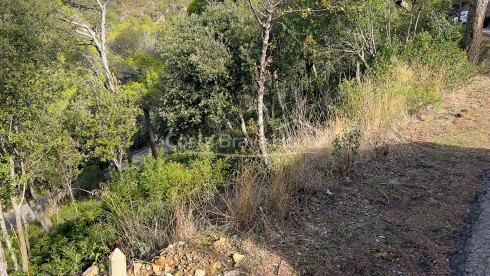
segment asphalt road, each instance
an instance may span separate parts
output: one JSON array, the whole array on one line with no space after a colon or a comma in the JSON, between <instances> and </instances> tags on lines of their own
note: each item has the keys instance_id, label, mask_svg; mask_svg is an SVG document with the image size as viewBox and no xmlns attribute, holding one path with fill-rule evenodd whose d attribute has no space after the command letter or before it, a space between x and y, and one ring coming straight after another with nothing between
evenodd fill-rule
<instances>
[{"instance_id":1,"label":"asphalt road","mask_svg":"<svg viewBox=\"0 0 490 276\"><path fill-rule=\"evenodd\" d=\"M11 223L13 227L15 227L17 222L16 221L14 212L12 210L5 213L4 214L5 220L6 218L6 223L7 231L10 232L11 230ZM26 220L31 221L36 219L36 218L32 210L28 204L24 204L22 209L24 214L25 214ZM48 196L46 196L40 199L43 209L47 200Z\"/></svg>"},{"instance_id":2,"label":"asphalt road","mask_svg":"<svg viewBox=\"0 0 490 276\"><path fill-rule=\"evenodd\" d=\"M145 155L151 154L151 150L150 147L148 147L141 151L140 151L132 156L133 157L132 159L134 163L139 163ZM168 143L166 142L162 145L157 145L158 150L159 149L163 148L167 150L168 151L170 151L171 147L172 146Z\"/></svg>"},{"instance_id":3,"label":"asphalt road","mask_svg":"<svg viewBox=\"0 0 490 276\"><path fill-rule=\"evenodd\" d=\"M17 222L16 221L14 212L13 213L13 210L4 213L4 217L6 218L6 226L9 233L11 230L11 224L14 228L15 227ZM133 162L138 163L142 160L143 157L149 154L151 154L151 151L149 147L133 155ZM23 205L23 211L26 215L26 219L29 221L34 220L36 219L35 215L32 210L28 204ZM165 148L168 152L171 148L172 147L168 144L166 143L162 145L157 145L158 149ZM49 196L44 196L46 197L41 198L41 203L43 207L44 208L46 201Z\"/></svg>"},{"instance_id":4,"label":"asphalt road","mask_svg":"<svg viewBox=\"0 0 490 276\"><path fill-rule=\"evenodd\" d=\"M483 35L489 36L490 38L490 26L488 26L488 27L483 29L482 31Z\"/></svg>"},{"instance_id":5,"label":"asphalt road","mask_svg":"<svg viewBox=\"0 0 490 276\"><path fill-rule=\"evenodd\" d=\"M467 222L467 226L460 240L460 249L451 261L452 275L464 276L468 275L477 276L485 276L490 275L490 169L489 169L481 175L481 179L486 184L483 190L477 195Z\"/></svg>"}]
</instances>

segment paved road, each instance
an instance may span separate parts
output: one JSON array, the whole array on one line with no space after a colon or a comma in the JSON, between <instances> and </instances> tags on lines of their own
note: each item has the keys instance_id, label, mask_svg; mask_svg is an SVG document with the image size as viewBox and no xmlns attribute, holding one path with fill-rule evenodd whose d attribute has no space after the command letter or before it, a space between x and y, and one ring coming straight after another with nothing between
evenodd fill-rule
<instances>
[{"instance_id":1,"label":"paved road","mask_svg":"<svg viewBox=\"0 0 490 276\"><path fill-rule=\"evenodd\" d=\"M481 175L481 178L486 184L483 190L477 196L468 220L468 225L463 234L460 243L460 250L451 261L452 275L462 275L483 276L490 275L490 168L486 172Z\"/></svg>"},{"instance_id":2,"label":"paved road","mask_svg":"<svg viewBox=\"0 0 490 276\"><path fill-rule=\"evenodd\" d=\"M490 26L488 26L488 27L483 29L482 32L483 34L490 37Z\"/></svg>"},{"instance_id":3,"label":"paved road","mask_svg":"<svg viewBox=\"0 0 490 276\"><path fill-rule=\"evenodd\" d=\"M150 147L149 147L135 154L133 154L133 162L135 163L139 163L142 159L145 156L151 153ZM160 149L163 147L164 148L168 151L170 151L171 147L171 145L167 142L166 142L162 145L157 145L157 148Z\"/></svg>"},{"instance_id":4,"label":"paved road","mask_svg":"<svg viewBox=\"0 0 490 276\"><path fill-rule=\"evenodd\" d=\"M7 231L10 232L11 230L11 226L8 221L15 227L16 225L16 221L14 212L12 210L3 214L6 219L6 223ZM35 220L36 218L32 210L28 204L24 204L22 209L25 215L27 220L30 221ZM40 199L43 209L47 200L48 196L46 196Z\"/></svg>"},{"instance_id":5,"label":"paved road","mask_svg":"<svg viewBox=\"0 0 490 276\"><path fill-rule=\"evenodd\" d=\"M11 230L11 225L7 222L9 221L15 228L16 224L16 221L14 212L12 210L3 214L6 219L6 224L8 232L12 231ZM138 163L140 162L143 157L151 153L150 149L149 147L133 155L133 162ZM23 211L26 215L26 219L29 221L34 220L36 219L35 215L32 210L28 204L23 205ZM158 149L165 148L168 152L171 148L171 147L169 143L166 143L162 145L157 145ZM46 196L42 198L41 199L41 203L44 209L44 206L46 202L48 197Z\"/></svg>"}]
</instances>

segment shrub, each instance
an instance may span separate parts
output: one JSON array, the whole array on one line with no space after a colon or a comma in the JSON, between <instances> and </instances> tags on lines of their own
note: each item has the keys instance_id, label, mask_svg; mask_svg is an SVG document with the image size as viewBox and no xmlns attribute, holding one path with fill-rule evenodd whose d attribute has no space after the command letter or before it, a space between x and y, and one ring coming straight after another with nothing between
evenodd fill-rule
<instances>
[{"instance_id":1,"label":"shrub","mask_svg":"<svg viewBox=\"0 0 490 276\"><path fill-rule=\"evenodd\" d=\"M183 236L191 235L193 231L193 211L198 202L207 196L214 193L223 182L222 162L216 159L210 154L201 154L197 156L187 155L186 162L178 162L171 159L175 157L164 156L157 159L150 157L144 158L140 166L126 169L121 173L113 176L113 180L109 182L102 196L108 208L113 228L118 232L122 239L125 252L147 258L155 250L159 249L169 242L174 235Z\"/></svg>"},{"instance_id":2,"label":"shrub","mask_svg":"<svg viewBox=\"0 0 490 276\"><path fill-rule=\"evenodd\" d=\"M89 201L77 203L77 207L79 211L79 216L75 215L74 207L71 205L64 206L60 211L60 222L53 227L49 235L45 236L39 231L30 231L32 236L30 237L31 247L30 270L35 275L70 275L81 272L88 267L96 263L103 268L103 264L100 263L109 252L106 243L110 243L114 241L114 236L107 232L102 230L103 226L100 220L102 214L101 201L89 200Z\"/></svg>"},{"instance_id":3,"label":"shrub","mask_svg":"<svg viewBox=\"0 0 490 276\"><path fill-rule=\"evenodd\" d=\"M350 128L344 128L342 135L337 135L332 143L332 147L331 151L334 158L335 163L339 172L343 175L347 174L349 169L354 163L355 159L359 152L361 132L358 128L353 126Z\"/></svg>"}]
</instances>

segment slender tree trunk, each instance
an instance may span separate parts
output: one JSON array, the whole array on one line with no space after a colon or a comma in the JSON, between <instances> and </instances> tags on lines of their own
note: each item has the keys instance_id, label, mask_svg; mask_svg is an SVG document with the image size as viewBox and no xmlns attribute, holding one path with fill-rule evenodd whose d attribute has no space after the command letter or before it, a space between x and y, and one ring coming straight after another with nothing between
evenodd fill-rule
<instances>
[{"instance_id":1,"label":"slender tree trunk","mask_svg":"<svg viewBox=\"0 0 490 276\"><path fill-rule=\"evenodd\" d=\"M133 158L132 153L130 148L129 146L126 150L127 157L128 161L128 163L130 166L133 162Z\"/></svg>"},{"instance_id":2,"label":"slender tree trunk","mask_svg":"<svg viewBox=\"0 0 490 276\"><path fill-rule=\"evenodd\" d=\"M18 263L17 258L12 248L12 245L9 238L4 216L3 211L3 207L0 203L0 225L2 233L3 239L4 240L7 247L7 249L11 257L14 267L15 271L18 271Z\"/></svg>"},{"instance_id":3,"label":"slender tree trunk","mask_svg":"<svg viewBox=\"0 0 490 276\"><path fill-rule=\"evenodd\" d=\"M30 192L26 194L28 195L26 197L29 205L36 217L40 222L43 228L45 235L48 235L52 226L52 222L50 220L46 215L37 196L37 194L32 184L28 184Z\"/></svg>"},{"instance_id":4,"label":"slender tree trunk","mask_svg":"<svg viewBox=\"0 0 490 276\"><path fill-rule=\"evenodd\" d=\"M16 224L17 234L20 244L20 248L22 261L22 268L23 272L27 272L28 268L28 264L27 257L28 259L27 250L27 246L23 228L22 217L23 216L22 203L23 200L20 200L20 203L17 203L17 200L13 197L11 197L11 201L13 208L16 220Z\"/></svg>"},{"instance_id":5,"label":"slender tree trunk","mask_svg":"<svg viewBox=\"0 0 490 276\"><path fill-rule=\"evenodd\" d=\"M141 109L143 109L146 125L147 127L150 140L150 144L152 155L154 158L158 158L158 150L157 145L155 139L154 133L150 118L149 108L148 107L144 107Z\"/></svg>"},{"instance_id":6,"label":"slender tree trunk","mask_svg":"<svg viewBox=\"0 0 490 276\"><path fill-rule=\"evenodd\" d=\"M101 12L100 11L101 19L101 28L100 41L101 39L100 52L101 60L107 79L109 87L112 92L115 92L115 81L111 72L109 66L107 58L106 39L106 9L108 1L103 4L97 0L97 2L100 8Z\"/></svg>"},{"instance_id":7,"label":"slender tree trunk","mask_svg":"<svg viewBox=\"0 0 490 276\"><path fill-rule=\"evenodd\" d=\"M24 227L24 234L26 243L27 255L28 256L30 256L31 249L30 248L29 237L28 226L27 222L26 215L23 211L22 214L22 219Z\"/></svg>"},{"instance_id":8,"label":"slender tree trunk","mask_svg":"<svg viewBox=\"0 0 490 276\"><path fill-rule=\"evenodd\" d=\"M78 209L76 205L74 194L73 192L71 180L64 180L66 181L65 186L66 184L66 190L67 188L73 207L74 207L76 216L78 217Z\"/></svg>"},{"instance_id":9,"label":"slender tree trunk","mask_svg":"<svg viewBox=\"0 0 490 276\"><path fill-rule=\"evenodd\" d=\"M250 139L246 128L246 123L243 115L240 111L239 113L240 125L240 129L242 133L246 140L247 145Z\"/></svg>"},{"instance_id":10,"label":"slender tree trunk","mask_svg":"<svg viewBox=\"0 0 490 276\"><path fill-rule=\"evenodd\" d=\"M260 62L259 77L257 81L258 85L257 109L258 115L259 139L259 148L263 159L265 164L269 164L269 157L267 152L265 132L264 121L264 104L263 97L264 99L266 77L267 57L267 53L269 45L270 32L272 25L272 13L269 13L263 26L263 36L261 54Z\"/></svg>"},{"instance_id":11,"label":"slender tree trunk","mask_svg":"<svg viewBox=\"0 0 490 276\"><path fill-rule=\"evenodd\" d=\"M416 36L416 34L418 26L419 21L422 11L420 10L417 17L414 28L413 35L414 39Z\"/></svg>"},{"instance_id":12,"label":"slender tree trunk","mask_svg":"<svg viewBox=\"0 0 490 276\"><path fill-rule=\"evenodd\" d=\"M287 106L284 99L281 94L279 86L279 82L278 79L277 74L275 71L274 76L275 88L278 100L279 105L281 109L282 113L283 120L286 125L287 125L289 116Z\"/></svg>"},{"instance_id":13,"label":"slender tree trunk","mask_svg":"<svg viewBox=\"0 0 490 276\"><path fill-rule=\"evenodd\" d=\"M356 61L356 80L359 85L361 83L360 68L360 62L358 61Z\"/></svg>"},{"instance_id":14,"label":"slender tree trunk","mask_svg":"<svg viewBox=\"0 0 490 276\"><path fill-rule=\"evenodd\" d=\"M233 145L234 144L235 138L234 134L234 130L233 126L229 120L227 120L226 123L229 130L232 141Z\"/></svg>"},{"instance_id":15,"label":"slender tree trunk","mask_svg":"<svg viewBox=\"0 0 490 276\"><path fill-rule=\"evenodd\" d=\"M267 125L270 125L271 123L271 119L269 114L269 110L266 105L265 102L263 106L264 108L264 118Z\"/></svg>"},{"instance_id":16,"label":"slender tree trunk","mask_svg":"<svg viewBox=\"0 0 490 276\"><path fill-rule=\"evenodd\" d=\"M467 46L467 53L469 61L475 63L478 61L482 37L482 32L486 9L488 4L488 0L476 0L477 2L471 5L468 17L467 27L465 37L465 46Z\"/></svg>"},{"instance_id":17,"label":"slender tree trunk","mask_svg":"<svg viewBox=\"0 0 490 276\"><path fill-rule=\"evenodd\" d=\"M3 248L3 244L0 239L0 276L8 276L7 269L8 269Z\"/></svg>"},{"instance_id":18,"label":"slender tree trunk","mask_svg":"<svg viewBox=\"0 0 490 276\"><path fill-rule=\"evenodd\" d=\"M271 112L270 115L271 115L271 119L274 120L275 116L274 112L275 107L274 94L272 89L270 89L269 92L269 104Z\"/></svg>"}]
</instances>

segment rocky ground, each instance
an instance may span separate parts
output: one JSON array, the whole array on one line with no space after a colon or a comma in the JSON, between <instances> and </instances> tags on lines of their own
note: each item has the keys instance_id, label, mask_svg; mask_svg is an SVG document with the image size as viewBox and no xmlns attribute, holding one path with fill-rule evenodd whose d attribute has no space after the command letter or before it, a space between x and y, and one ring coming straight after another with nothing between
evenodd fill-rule
<instances>
[{"instance_id":1,"label":"rocky ground","mask_svg":"<svg viewBox=\"0 0 490 276\"><path fill-rule=\"evenodd\" d=\"M181 241L170 245L165 249L160 251L158 255L150 262L139 260L133 260L131 269L128 275L141 276L150 276L157 275L168 276L172 275L176 276L191 275L199 276L212 275L235 276L240 275L241 265L244 262L245 256L241 254L223 237L212 242L203 242L202 240L186 241Z\"/></svg>"}]
</instances>

